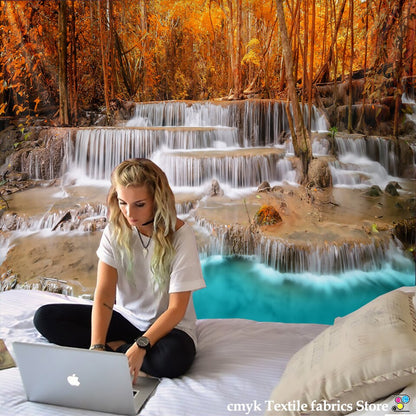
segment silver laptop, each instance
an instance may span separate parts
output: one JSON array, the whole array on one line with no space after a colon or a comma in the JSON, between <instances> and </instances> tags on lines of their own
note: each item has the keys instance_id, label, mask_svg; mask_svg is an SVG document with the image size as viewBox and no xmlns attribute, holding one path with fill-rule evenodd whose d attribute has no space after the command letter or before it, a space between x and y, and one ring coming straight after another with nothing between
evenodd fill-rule
<instances>
[{"instance_id":1,"label":"silver laptop","mask_svg":"<svg viewBox=\"0 0 416 416\"><path fill-rule=\"evenodd\" d=\"M59 346L52 344L39 344L19 342L14 342L13 347L17 363L28 400L31 401L104 412L129 415L136 415L144 405L159 383L160 379L149 377L139 377L133 386L129 370L127 357L123 354L101 351L91 351L83 349Z\"/></svg>"}]
</instances>

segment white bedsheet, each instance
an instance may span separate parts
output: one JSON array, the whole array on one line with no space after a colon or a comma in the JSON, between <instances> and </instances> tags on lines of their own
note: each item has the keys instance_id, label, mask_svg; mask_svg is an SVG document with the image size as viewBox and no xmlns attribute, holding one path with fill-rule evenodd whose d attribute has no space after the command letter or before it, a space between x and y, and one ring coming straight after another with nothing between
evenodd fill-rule
<instances>
[{"instance_id":1,"label":"white bedsheet","mask_svg":"<svg viewBox=\"0 0 416 416\"><path fill-rule=\"evenodd\" d=\"M262 415L271 392L278 381L290 357L299 349L324 329L327 325L307 324L265 323L239 319L228 319L224 320L201 320L197 322L198 349L195 361L189 372L180 378L163 380L142 411L143 416L189 416L255 415ZM58 302L77 302L88 303L88 301L45 292L17 290L0 293L0 338L4 340L13 356L12 341L47 342L37 332L33 326L32 320L35 310L42 304ZM108 413L100 413L27 402L17 367L0 371L0 415L46 416L53 415L108 415ZM251 412L247 413L248 408L243 408L241 404L252 404Z\"/></svg>"}]
</instances>

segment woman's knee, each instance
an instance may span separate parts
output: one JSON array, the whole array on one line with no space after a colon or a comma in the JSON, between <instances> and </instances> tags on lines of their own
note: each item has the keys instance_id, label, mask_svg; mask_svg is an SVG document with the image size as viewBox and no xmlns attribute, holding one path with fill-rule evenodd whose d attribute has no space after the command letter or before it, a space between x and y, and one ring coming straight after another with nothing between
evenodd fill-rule
<instances>
[{"instance_id":1,"label":"woman's knee","mask_svg":"<svg viewBox=\"0 0 416 416\"><path fill-rule=\"evenodd\" d=\"M90 324L91 306L87 305L65 304L47 304L39 308L35 313L33 321L35 327L39 332L43 336L50 342L60 345L64 345L84 348L89 346L90 338Z\"/></svg>"},{"instance_id":2,"label":"woman's knee","mask_svg":"<svg viewBox=\"0 0 416 416\"><path fill-rule=\"evenodd\" d=\"M174 333L168 335L157 343L145 359L143 366L143 371L153 376L173 378L178 377L186 373L190 368L194 360L196 352L193 340L186 334L181 331L177 331L182 333Z\"/></svg>"},{"instance_id":3,"label":"woman's knee","mask_svg":"<svg viewBox=\"0 0 416 416\"><path fill-rule=\"evenodd\" d=\"M56 308L56 305L52 304L48 304L42 306L38 308L34 315L33 322L36 329L43 335L49 326L50 321L56 316L54 312L55 312Z\"/></svg>"}]
</instances>

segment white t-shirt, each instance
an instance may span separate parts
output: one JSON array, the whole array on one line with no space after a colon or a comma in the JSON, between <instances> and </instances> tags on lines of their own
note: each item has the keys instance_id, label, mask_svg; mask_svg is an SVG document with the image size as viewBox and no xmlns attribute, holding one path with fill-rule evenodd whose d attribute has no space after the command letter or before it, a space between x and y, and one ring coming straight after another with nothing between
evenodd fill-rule
<instances>
[{"instance_id":1,"label":"white t-shirt","mask_svg":"<svg viewBox=\"0 0 416 416\"><path fill-rule=\"evenodd\" d=\"M143 245L140 239L138 230L134 227L132 231L133 271L130 280L127 275L128 266L126 259L123 263L120 250L111 232L112 226L107 225L103 233L97 253L100 260L117 270L118 276L115 308L133 324L142 331L146 331L168 307L170 293L199 290L205 286L194 234L191 227L186 223L174 233L173 244L176 251L171 266L170 278L166 287L163 291L156 289L153 282L153 276L150 270L150 262L153 254L154 240L150 240L147 255L143 249ZM196 344L196 332L195 328L196 316L191 296L184 318L176 327L190 335ZM149 238L141 234L143 242L147 247Z\"/></svg>"}]
</instances>

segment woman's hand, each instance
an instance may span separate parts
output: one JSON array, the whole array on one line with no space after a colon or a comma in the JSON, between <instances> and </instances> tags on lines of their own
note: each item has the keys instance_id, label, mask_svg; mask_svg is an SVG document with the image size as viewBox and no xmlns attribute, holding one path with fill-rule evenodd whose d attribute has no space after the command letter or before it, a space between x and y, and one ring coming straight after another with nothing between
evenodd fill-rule
<instances>
[{"instance_id":1,"label":"woman's hand","mask_svg":"<svg viewBox=\"0 0 416 416\"><path fill-rule=\"evenodd\" d=\"M156 342L170 332L183 318L185 314L191 294L191 290L185 292L174 292L169 295L169 305L167 310L159 316L157 320L152 325L143 335L148 338L152 346L156 344ZM134 382L137 377L141 368L147 350L138 347L136 343L132 343L134 344L127 350L126 355L128 359L130 371Z\"/></svg>"},{"instance_id":2,"label":"woman's hand","mask_svg":"<svg viewBox=\"0 0 416 416\"><path fill-rule=\"evenodd\" d=\"M130 372L133 377L133 384L138 376L146 353L146 350L137 346L136 343L132 343L134 344L127 350L126 355L128 359L129 366Z\"/></svg>"}]
</instances>

